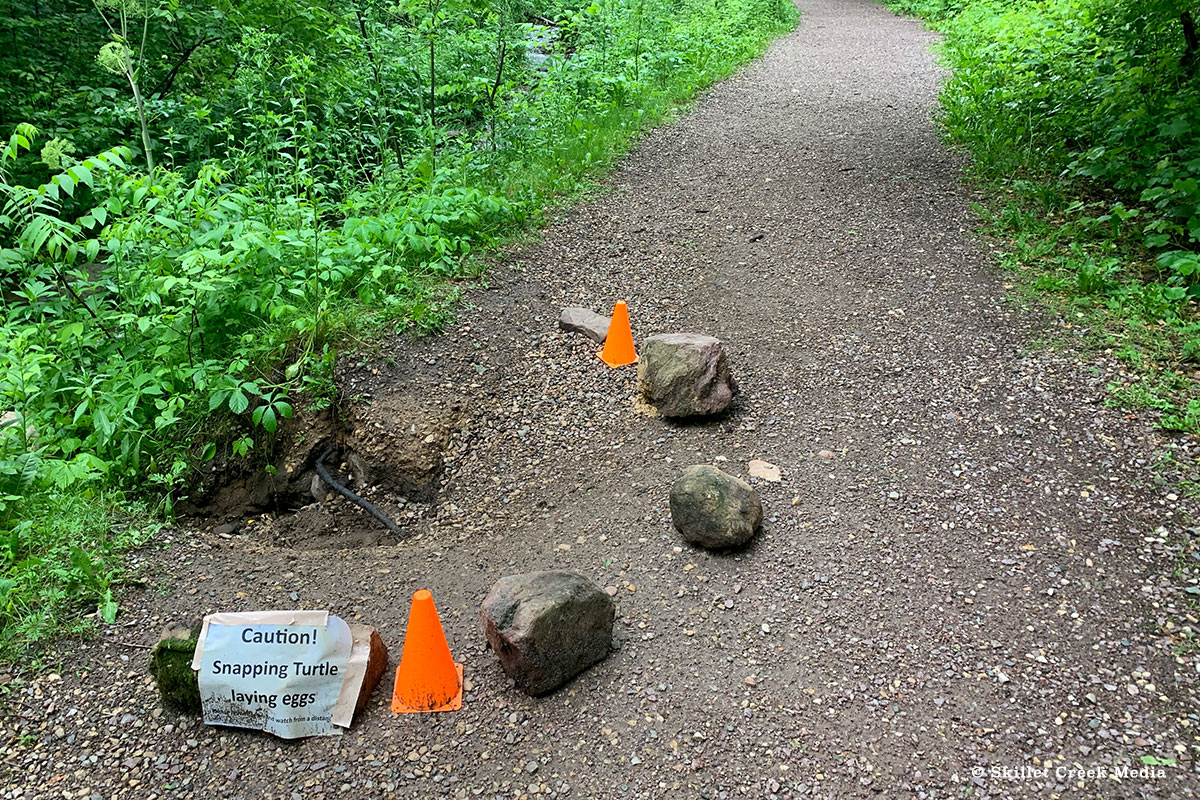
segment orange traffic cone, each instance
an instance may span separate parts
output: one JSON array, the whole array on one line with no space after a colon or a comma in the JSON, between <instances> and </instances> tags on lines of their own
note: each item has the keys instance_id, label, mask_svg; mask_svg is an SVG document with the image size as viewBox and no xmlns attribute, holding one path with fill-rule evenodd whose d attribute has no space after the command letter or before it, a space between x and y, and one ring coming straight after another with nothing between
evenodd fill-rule
<instances>
[{"instance_id":1,"label":"orange traffic cone","mask_svg":"<svg viewBox=\"0 0 1200 800\"><path fill-rule=\"evenodd\" d=\"M462 704L463 665L454 662L430 592L423 589L414 593L400 663L397 669L391 708L396 713L410 713L459 710Z\"/></svg>"},{"instance_id":2,"label":"orange traffic cone","mask_svg":"<svg viewBox=\"0 0 1200 800\"><path fill-rule=\"evenodd\" d=\"M604 347L599 356L605 363L614 368L636 363L639 359L635 351L627 305L625 301L616 301L607 334Z\"/></svg>"}]
</instances>

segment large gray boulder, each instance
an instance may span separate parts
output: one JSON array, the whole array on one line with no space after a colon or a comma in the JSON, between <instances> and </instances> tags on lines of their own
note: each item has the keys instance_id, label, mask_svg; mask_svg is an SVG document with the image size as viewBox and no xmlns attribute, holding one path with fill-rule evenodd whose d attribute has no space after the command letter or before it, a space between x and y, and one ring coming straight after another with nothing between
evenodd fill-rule
<instances>
[{"instance_id":1,"label":"large gray boulder","mask_svg":"<svg viewBox=\"0 0 1200 800\"><path fill-rule=\"evenodd\" d=\"M488 642L498 657L504 670L524 692L533 696L549 693L606 656L611 646L615 609L612 598L581 575L563 571L546 571L502 577L491 589L481 605L481 617Z\"/></svg>"},{"instance_id":2,"label":"large gray boulder","mask_svg":"<svg viewBox=\"0 0 1200 800\"><path fill-rule=\"evenodd\" d=\"M654 335L643 341L641 349L638 382L641 398L665 417L685 417L719 414L728 408L738 387L730 373L722 344L717 338L701 334L679 333Z\"/></svg>"},{"instance_id":3,"label":"large gray boulder","mask_svg":"<svg viewBox=\"0 0 1200 800\"><path fill-rule=\"evenodd\" d=\"M709 465L698 465L687 468L673 486L670 495L670 510L674 525L688 542L712 549L724 549L743 545L753 537L762 522L762 506L757 492L746 482Z\"/></svg>"},{"instance_id":4,"label":"large gray boulder","mask_svg":"<svg viewBox=\"0 0 1200 800\"><path fill-rule=\"evenodd\" d=\"M611 319L589 309L578 307L567 307L562 310L559 322L560 329L569 332L579 333L598 343L603 343L606 339Z\"/></svg>"}]
</instances>

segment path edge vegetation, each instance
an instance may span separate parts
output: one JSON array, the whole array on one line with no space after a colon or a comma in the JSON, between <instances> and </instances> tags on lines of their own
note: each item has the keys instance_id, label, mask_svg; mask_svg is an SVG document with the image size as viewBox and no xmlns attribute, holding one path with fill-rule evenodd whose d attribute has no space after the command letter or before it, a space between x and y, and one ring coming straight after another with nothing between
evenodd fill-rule
<instances>
[{"instance_id":1,"label":"path edge vegetation","mask_svg":"<svg viewBox=\"0 0 1200 800\"><path fill-rule=\"evenodd\" d=\"M770 41L795 27L799 12L788 0L550 2L521 8L570 42L558 54L543 28L516 24L517 4L407 3L369 21L356 10L347 28L362 33L364 80L381 90L380 48L404 39L421 55L412 72L426 84L411 110L391 109L364 122L378 138L378 164L353 187L335 186L347 172L330 163L305 93L320 76L312 60L292 55L284 75L254 76L274 91L262 113L224 125L263 141L230 141L217 157L186 159L147 123L137 36L153 3L105 0L95 5L113 34L97 55L98 64L131 89L127 115L133 135L81 160L62 131L19 122L0 149L0 264L5 311L0 346L0 662L34 657L49 636L87 632L117 617L120 586L132 581L124 554L150 542L173 513L173 500L211 459L246 459L266 450L298 402L317 409L334 401L333 367L339 351L369 348L391 331L434 332L449 322L465 286L482 279L489 254L540 227L550 212L586 193L643 131L667 121L702 91L764 52ZM451 48L473 69L490 66L489 80L470 86L440 62ZM531 38L551 55L541 68L524 56ZM370 25L395 29L368 39ZM236 314L254 321L229 325ZM269 37L246 46L270 47Z\"/></svg>"},{"instance_id":2,"label":"path edge vegetation","mask_svg":"<svg viewBox=\"0 0 1200 800\"><path fill-rule=\"evenodd\" d=\"M918 17L942 37L933 50L949 74L942 89L938 114L947 142L967 155L967 176L983 196L974 206L1018 301L1058 318L1037 346L1076 351L1094 359L1094 369L1107 380L1107 405L1150 417L1159 431L1158 462L1147 476L1169 497L1200 498L1200 467L1189 445L1200 431L1200 93L1200 51L1193 3L1169 0L881 0L896 12ZM1183 613L1167 617L1162 630L1180 664L1200 651L1200 639L1191 633L1200 610L1196 563L1200 561L1200 539L1182 518L1179 525L1155 530L1178 556L1167 569L1178 588Z\"/></svg>"},{"instance_id":3,"label":"path edge vegetation","mask_svg":"<svg viewBox=\"0 0 1200 800\"><path fill-rule=\"evenodd\" d=\"M1158 426L1165 434L1200 434L1200 314L1200 96L1196 44L1188 32L1188 5L1174 0L1049 0L883 0L895 12L919 17L942 37L934 52L950 73L942 89L938 117L950 145L968 154L967 173L984 198L974 206L988 235L1000 245L999 261L1023 296L1062 317L1061 336L1050 335L1046 345L1066 344L1109 356L1122 365L1108 385L1111 406L1151 411Z\"/></svg>"}]
</instances>

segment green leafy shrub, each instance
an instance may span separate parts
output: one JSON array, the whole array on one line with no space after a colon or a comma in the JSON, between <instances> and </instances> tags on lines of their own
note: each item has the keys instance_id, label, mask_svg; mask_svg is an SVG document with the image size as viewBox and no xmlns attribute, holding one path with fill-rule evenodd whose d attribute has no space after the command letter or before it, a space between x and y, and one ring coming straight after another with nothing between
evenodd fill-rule
<instances>
[{"instance_id":1,"label":"green leafy shrub","mask_svg":"<svg viewBox=\"0 0 1200 800\"><path fill-rule=\"evenodd\" d=\"M1113 389L1118 400L1164 411L1163 427L1199 432L1191 374L1199 348L1196 300L1200 297L1200 83L1197 48L1187 35L1194 4L1172 0L890 0L891 6L923 16L944 35L942 59L954 72L943 89L941 117L951 138L971 152L973 169L1006 200L994 216L996 230L1014 241L1015 266L1039 271L1036 285L1061 295L1080 324L1110 331L1107 345L1143 375Z\"/></svg>"},{"instance_id":2,"label":"green leafy shrub","mask_svg":"<svg viewBox=\"0 0 1200 800\"><path fill-rule=\"evenodd\" d=\"M339 343L388 323L424 332L446 324L459 280L477 274L476 255L540 216L556 198L578 192L642 130L761 50L796 19L787 0L602 0L598 2L429 0L330 7L294 1L219 3L106 0L89 10L58 0L18 4L12 14L20 42L0 53L0 66L29 80L0 86L0 122L14 129L0 157L0 415L0 534L11 536L0 616L0 645L43 635L60 612L92 608L102 620L116 612L112 587L120 581L120 542L102 533L129 497L149 497L169 512L173 492L188 485L206 459L260 453L301 396L316 406L325 403ZM72 539L58 532L86 511L88 533Z\"/></svg>"},{"instance_id":3,"label":"green leafy shrub","mask_svg":"<svg viewBox=\"0 0 1200 800\"><path fill-rule=\"evenodd\" d=\"M1179 16L1192 6L1176 0L1054 0L1050 2L985 0L953 2L895 0L892 5L924 16L948 36L942 51L953 74L943 93L943 119L951 135L970 149L981 172L989 178L1023 173L1056 174L1093 181L1141 204L1142 226L1149 247L1196 247L1200 242L1200 83Z\"/></svg>"}]
</instances>

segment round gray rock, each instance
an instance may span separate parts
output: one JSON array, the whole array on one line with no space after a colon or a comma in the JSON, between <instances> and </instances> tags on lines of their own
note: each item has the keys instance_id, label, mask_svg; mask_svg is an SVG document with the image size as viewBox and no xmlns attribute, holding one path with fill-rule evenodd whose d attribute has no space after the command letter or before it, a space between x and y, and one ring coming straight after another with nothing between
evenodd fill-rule
<instances>
[{"instance_id":1,"label":"round gray rock","mask_svg":"<svg viewBox=\"0 0 1200 800\"><path fill-rule=\"evenodd\" d=\"M481 617L487 639L505 671L523 691L534 696L549 693L592 665L606 657L611 646L615 607L609 595L580 575L562 570L504 576L492 586L481 607Z\"/></svg>"},{"instance_id":2,"label":"round gray rock","mask_svg":"<svg viewBox=\"0 0 1200 800\"><path fill-rule=\"evenodd\" d=\"M701 334L677 333L650 336L642 343L638 377L639 391L645 401L666 417L704 416L721 413L728 408L737 390L737 385L730 373L722 344L717 338Z\"/></svg>"},{"instance_id":3,"label":"round gray rock","mask_svg":"<svg viewBox=\"0 0 1200 800\"><path fill-rule=\"evenodd\" d=\"M687 468L673 486L670 495L670 507L673 523L688 542L708 548L721 549L745 545L754 535L762 522L762 505L757 492L746 482L709 465L698 465Z\"/></svg>"}]
</instances>

